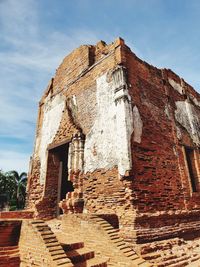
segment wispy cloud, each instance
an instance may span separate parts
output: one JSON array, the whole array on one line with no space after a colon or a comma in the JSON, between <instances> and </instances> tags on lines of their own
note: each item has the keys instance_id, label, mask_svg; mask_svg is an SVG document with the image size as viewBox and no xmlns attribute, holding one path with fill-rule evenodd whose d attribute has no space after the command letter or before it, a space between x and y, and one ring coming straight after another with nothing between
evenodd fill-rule
<instances>
[{"instance_id":1,"label":"wispy cloud","mask_svg":"<svg viewBox=\"0 0 200 267\"><path fill-rule=\"evenodd\" d=\"M0 2L0 29L1 33L0 40L0 64L1 68L0 77L1 82L0 95L0 99L1 103L0 108L0 137L8 137L29 141L30 153L32 145L34 141L35 125L37 113L37 103L50 78L65 55L73 49L83 43L88 43L88 39L92 43L98 41L98 36L91 31L85 29L74 31L69 31L65 34L58 31L53 31L48 36L41 31L39 23L39 13L37 1L31 0L4 0ZM17 151L7 150L0 150L0 168L6 169L13 164L15 164L16 169L24 168L27 163L27 159L28 155L20 152L19 146ZM26 164L22 163L25 159ZM12 163L14 161L19 163Z\"/></svg>"},{"instance_id":2,"label":"wispy cloud","mask_svg":"<svg viewBox=\"0 0 200 267\"><path fill-rule=\"evenodd\" d=\"M118 35L124 37L127 43L139 57L156 66L161 67L171 68L197 88L200 88L199 75L199 64L200 60L198 51L199 47L200 33L196 30L200 24L199 19L200 6L198 1L185 1L135 0L127 0L125 5L122 1L95 1L89 0L85 1L79 0L69 1L61 0L59 6L55 1L43 0L0 0L0 121L0 168L6 168L20 161L17 169L24 167L21 161L27 162L34 142L35 125L37 113L37 103L54 72L64 57L72 50L82 44L95 43L102 38L110 43ZM26 145L26 154L22 148Z\"/></svg>"}]
</instances>

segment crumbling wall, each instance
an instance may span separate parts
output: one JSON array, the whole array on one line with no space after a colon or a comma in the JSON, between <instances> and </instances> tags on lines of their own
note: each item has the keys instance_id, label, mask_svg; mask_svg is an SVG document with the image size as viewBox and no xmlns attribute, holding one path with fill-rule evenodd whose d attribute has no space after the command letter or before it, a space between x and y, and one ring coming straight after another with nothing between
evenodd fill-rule
<instances>
[{"instance_id":1,"label":"crumbling wall","mask_svg":"<svg viewBox=\"0 0 200 267\"><path fill-rule=\"evenodd\" d=\"M84 162L84 174L95 171L99 168L103 168L109 170L118 166L121 175L127 174L126 171L130 171L132 163L130 149L130 137L133 131L132 120L132 111L128 103L120 102L116 104L116 98L125 96L130 101L126 87L123 92L115 92L117 81L113 80L112 73L121 61L121 40L117 40L108 47L102 41L95 47L83 46L76 50L66 58L58 69L54 79L52 79L40 103L36 141L29 178L29 185L27 207L37 208L36 214L43 217L47 216L46 210L50 216L50 209L52 209L52 216L55 216L55 201L57 200L58 184L58 178L59 172L55 158L51 160L50 154L50 149L64 142L71 142L72 137L81 131L85 137ZM122 77L119 77L119 85L127 86ZM120 174L116 174L117 178Z\"/></svg>"},{"instance_id":2,"label":"crumbling wall","mask_svg":"<svg viewBox=\"0 0 200 267\"><path fill-rule=\"evenodd\" d=\"M200 192L192 192L191 183L191 178L188 169L184 148L188 147L196 151L196 168L199 169L200 161L198 146L199 146L199 133L200 121L199 96L197 92L170 70L165 69L161 70L154 67L139 59L128 49L130 48L123 46L124 64L127 68L128 80L130 88L129 93L133 102L133 106L137 107L140 116L139 123L142 127L138 138L132 137L133 173L132 193L133 197L132 203L135 208L137 214L133 225L137 238L137 242L150 242L156 238L162 239L181 236L185 233L192 237L191 233L194 227L197 227L198 221L192 210L199 212L200 204ZM185 220L186 217L190 223L186 223L181 226L176 227L177 223ZM133 133L136 134L138 130Z\"/></svg>"},{"instance_id":3,"label":"crumbling wall","mask_svg":"<svg viewBox=\"0 0 200 267\"><path fill-rule=\"evenodd\" d=\"M196 159L195 165L200 168L199 151L200 100L199 95L185 81L169 70L156 68L137 58L120 38L110 45L101 42L94 46L82 46L66 57L51 81L40 103L37 134L32 167L29 178L29 186L28 205L37 209L37 216L55 216L58 187L58 163L49 150L65 142L70 143L73 137L85 136L84 159L83 168L75 169L71 176L75 176L78 188L84 199L84 212L117 214L120 222L120 233L127 241L144 242L153 240L161 227L165 226L165 217L169 221L169 227L162 234L161 238L170 237L170 229L174 227L177 222L177 212L180 223L181 219L192 217L190 229L197 219L191 211L195 209L198 213L200 206L200 194L192 189L185 153L185 146L196 150ZM176 235L181 233L176 229L171 235ZM186 224L182 229L189 228ZM155 225L155 215L158 221Z\"/></svg>"},{"instance_id":4,"label":"crumbling wall","mask_svg":"<svg viewBox=\"0 0 200 267\"><path fill-rule=\"evenodd\" d=\"M132 162L130 145L131 135L133 131L133 113L130 104L130 97L128 93L126 82L124 76L123 68L118 68L113 72L118 74L106 73L96 79L97 87L96 91L97 107L97 114L92 127L86 137L85 144L84 159L85 157L84 168L85 173L94 171L101 168L107 170L111 169L115 166L118 166L119 175L124 176L126 172L131 170L132 166ZM111 82L107 83L110 75ZM124 86L122 93L120 86ZM114 78L115 75L120 77Z\"/></svg>"}]
</instances>

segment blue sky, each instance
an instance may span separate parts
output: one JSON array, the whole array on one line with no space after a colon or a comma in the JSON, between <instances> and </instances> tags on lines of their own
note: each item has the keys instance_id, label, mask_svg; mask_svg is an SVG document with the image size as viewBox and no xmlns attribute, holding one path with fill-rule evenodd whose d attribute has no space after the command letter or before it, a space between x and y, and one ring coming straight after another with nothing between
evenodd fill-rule
<instances>
[{"instance_id":1,"label":"blue sky","mask_svg":"<svg viewBox=\"0 0 200 267\"><path fill-rule=\"evenodd\" d=\"M103 40L108 43L113 41L116 37L121 36L136 54L144 60L158 67L170 68L182 77L200 92L200 0L91 0L0 0L0 169L6 171L14 169L20 172L28 170L28 162L33 150L38 102L50 79L54 74L56 69L64 57L73 49L82 44L94 44L99 40Z\"/></svg>"}]
</instances>

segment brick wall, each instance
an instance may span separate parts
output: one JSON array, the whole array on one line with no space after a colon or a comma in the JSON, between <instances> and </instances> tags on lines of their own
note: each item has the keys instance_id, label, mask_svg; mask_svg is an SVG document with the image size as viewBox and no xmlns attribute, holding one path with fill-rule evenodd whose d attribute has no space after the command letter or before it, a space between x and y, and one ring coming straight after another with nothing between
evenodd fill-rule
<instances>
[{"instance_id":1,"label":"brick wall","mask_svg":"<svg viewBox=\"0 0 200 267\"><path fill-rule=\"evenodd\" d=\"M197 149L199 142L199 121L200 115L199 106L200 101L199 94L182 79L170 70L156 68L137 58L125 44L119 39L110 45L101 42L94 46L82 46L66 57L56 73L55 77L50 83L40 103L36 142L33 158L32 169L29 176L27 206L36 210L35 215L39 217L56 217L59 168L59 162L51 153L52 148L64 142L70 142L73 135L81 131L85 137L86 144L93 138L91 147L85 147L85 153L84 164L88 171L75 173L75 179L79 179L78 190L83 194L85 212L104 214L116 214L119 220L121 234L126 240L141 242L154 239L156 230L166 225L174 227L174 232L166 228L166 232L160 233L160 238L165 238L171 232L171 236L175 236L189 226L185 224L181 231L175 227L176 223L191 217L194 223L190 222L191 228L197 223L197 219L192 212L199 212L200 206L200 192L192 192L184 152L184 145ZM128 129L124 136L128 139L131 131L131 167L121 176L119 172L119 162L123 167L124 159L122 155L127 156L128 152L123 154L119 141L114 142L116 133L123 136L124 132L120 132L116 125L110 130L104 126L116 120L116 116L126 113L126 117L122 121ZM42 125L48 118L46 111L54 108L52 99L59 95L64 104L63 110L58 110L58 116L60 123L57 128L51 127L56 134L50 139L46 131L48 142L44 142L42 134ZM113 75L115 69L121 69L121 74L126 72L126 81L117 88L114 88L116 82ZM115 108L109 109L108 105L113 102L124 101L121 112L109 117ZM115 99L116 95L123 88L125 94ZM40 180L41 172L45 172L46 168L45 181ZM199 167L199 150L196 161ZM160 222L155 225L155 217ZM131 113L134 118L131 125ZM100 116L104 113L105 119ZM105 135L105 130L110 134ZM118 153L121 158L116 158ZM122 138L117 140L126 140Z\"/></svg>"},{"instance_id":2,"label":"brick wall","mask_svg":"<svg viewBox=\"0 0 200 267\"><path fill-rule=\"evenodd\" d=\"M176 116L177 109L176 102L185 102L185 98L194 105L196 114L200 118L199 107L191 100L195 98L199 100L199 96L192 87L170 70L160 70L142 61L132 54L128 47L123 47L124 63L127 69L128 80L130 85L129 91L132 99L132 105L138 108L143 124L142 137L139 143L134 140L134 133L132 138L133 172L133 180L132 184L133 196L133 206L136 210L137 214L134 227L135 228L138 242L147 242L151 241L155 238L166 238L181 236L181 232L186 231L192 237L192 231L198 238L198 233L193 231L194 228L193 223L198 230L198 220L194 213L199 213L200 203L200 192L191 192L191 186L184 154L184 146L196 148L197 146L192 139L190 133L181 125ZM169 82L170 79L176 82L176 91ZM162 226L166 226L166 230L161 230ZM182 222L182 227L176 225ZM199 165L199 151L197 161ZM180 89L185 93L180 93ZM167 230L167 225L171 225Z\"/></svg>"},{"instance_id":3,"label":"brick wall","mask_svg":"<svg viewBox=\"0 0 200 267\"><path fill-rule=\"evenodd\" d=\"M33 211L24 210L20 210L18 211L14 211L4 212L0 212L0 219L28 219L33 218Z\"/></svg>"},{"instance_id":4,"label":"brick wall","mask_svg":"<svg viewBox=\"0 0 200 267\"><path fill-rule=\"evenodd\" d=\"M13 246L17 246L18 244L20 231L21 225L21 221L13 220L1 220L0 223L0 247Z\"/></svg>"},{"instance_id":5,"label":"brick wall","mask_svg":"<svg viewBox=\"0 0 200 267\"><path fill-rule=\"evenodd\" d=\"M45 184L40 182L40 168L41 164L39 154L41 139L41 131L44 114L44 103L46 98L56 95L58 92L66 98L66 106L58 129L53 141L49 146L59 145L63 142L70 141L73 135L81 128L81 129L85 135L90 131L96 115L96 108L97 102L95 90L96 90L96 77L100 76L109 70L114 68L118 62L120 64L120 40L118 40L109 46L105 46L100 43L97 45L94 54L89 53L87 49L92 50L95 48L86 47L84 46L74 51L70 56L66 57L61 65L58 69L54 80L48 87L40 103L35 148L32 160L32 168L29 175L28 188L27 207L36 210L36 215L40 217L51 217L55 216L57 208L55 204L57 196L55 196L58 189L58 168L52 164L48 170ZM78 107L78 111L74 108L72 99L75 94ZM47 164L50 157L46 151L46 160ZM91 67L89 62L93 62L94 63ZM70 66L71 71L65 66ZM94 59L90 59L92 55ZM54 170L55 174L51 174Z\"/></svg>"}]
</instances>

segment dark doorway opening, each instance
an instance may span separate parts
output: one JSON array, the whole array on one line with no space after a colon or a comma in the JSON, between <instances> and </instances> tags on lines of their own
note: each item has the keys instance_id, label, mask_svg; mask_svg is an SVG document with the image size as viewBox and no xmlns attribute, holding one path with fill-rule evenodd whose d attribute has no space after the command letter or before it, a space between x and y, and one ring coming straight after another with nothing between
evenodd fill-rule
<instances>
[{"instance_id":1,"label":"dark doorway opening","mask_svg":"<svg viewBox=\"0 0 200 267\"><path fill-rule=\"evenodd\" d=\"M191 183L192 190L193 192L197 192L198 190L198 175L195 163L195 156L194 152L195 153L194 149L186 147L185 146L185 151L187 163L188 166L189 176Z\"/></svg>"},{"instance_id":2,"label":"dark doorway opening","mask_svg":"<svg viewBox=\"0 0 200 267\"><path fill-rule=\"evenodd\" d=\"M75 191L74 190L73 185L71 181L69 180L68 165L69 146L69 143L68 143L61 145L54 148L49 151L53 154L54 160L58 162L58 165L56 164L58 167L58 194L57 201L59 202L64 199L66 198L66 194L69 192ZM60 208L58 213L60 213L61 215L62 211Z\"/></svg>"}]
</instances>

